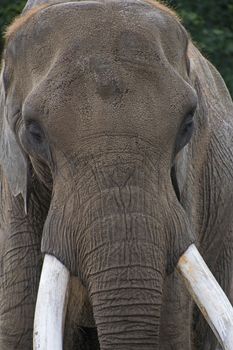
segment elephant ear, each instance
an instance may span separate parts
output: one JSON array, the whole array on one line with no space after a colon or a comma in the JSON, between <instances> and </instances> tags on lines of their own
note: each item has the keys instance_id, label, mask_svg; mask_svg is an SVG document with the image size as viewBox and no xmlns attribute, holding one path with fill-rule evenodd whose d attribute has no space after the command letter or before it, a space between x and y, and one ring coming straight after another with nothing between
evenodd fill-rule
<instances>
[{"instance_id":1,"label":"elephant ear","mask_svg":"<svg viewBox=\"0 0 233 350\"><path fill-rule=\"evenodd\" d=\"M189 72L189 77L192 85L196 92L198 97L198 106L195 115L195 122L198 127L195 128L195 132L189 144L181 150L176 159L176 171L178 186L182 195L184 189L187 185L187 174L191 163L196 154L198 154L198 167L200 167L201 158L204 157L203 149L205 149L210 141L211 135L215 135L220 132L225 134L224 138L225 142L232 139L226 135L227 131L226 127L223 128L223 125L232 125L233 107L231 98L224 81L219 73L216 69L199 51L190 40L187 51L187 58L190 67ZM213 138L216 140L221 137L217 136ZM221 145L220 147L215 149L221 149ZM231 146L229 143L229 149Z\"/></svg>"},{"instance_id":2,"label":"elephant ear","mask_svg":"<svg viewBox=\"0 0 233 350\"><path fill-rule=\"evenodd\" d=\"M214 114L218 115L224 119L228 117L226 116L232 115L232 99L223 79L220 74L212 64L206 59L202 55L198 49L190 42L188 48L188 59L190 63L190 77L193 85L198 95L199 101L199 113Z\"/></svg>"},{"instance_id":3,"label":"elephant ear","mask_svg":"<svg viewBox=\"0 0 233 350\"><path fill-rule=\"evenodd\" d=\"M6 97L3 79L3 69L2 71L0 81L0 164L3 171L5 177L6 177L11 191L14 196L22 195L24 201L25 207L25 211L27 214L28 196L28 162L18 142L14 133L11 128L7 119L7 109L5 103Z\"/></svg>"}]
</instances>

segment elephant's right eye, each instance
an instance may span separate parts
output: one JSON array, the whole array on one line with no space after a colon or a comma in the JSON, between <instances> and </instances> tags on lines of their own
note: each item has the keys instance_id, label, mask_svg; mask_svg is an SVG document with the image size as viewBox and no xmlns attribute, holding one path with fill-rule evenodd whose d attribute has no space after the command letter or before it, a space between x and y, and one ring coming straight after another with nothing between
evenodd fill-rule
<instances>
[{"instance_id":1,"label":"elephant's right eye","mask_svg":"<svg viewBox=\"0 0 233 350\"><path fill-rule=\"evenodd\" d=\"M43 128L37 121L31 120L27 120L23 123L21 123L21 126L18 132L19 138L23 148L25 151L27 153L34 158L36 158L42 160L46 162L49 162L51 158L50 155L50 150L48 142L47 136Z\"/></svg>"},{"instance_id":2,"label":"elephant's right eye","mask_svg":"<svg viewBox=\"0 0 233 350\"><path fill-rule=\"evenodd\" d=\"M30 139L30 141L35 142L38 144L41 144L43 141L44 137L44 133L42 129L38 123L33 121L31 121L26 123L26 127L27 133Z\"/></svg>"}]
</instances>

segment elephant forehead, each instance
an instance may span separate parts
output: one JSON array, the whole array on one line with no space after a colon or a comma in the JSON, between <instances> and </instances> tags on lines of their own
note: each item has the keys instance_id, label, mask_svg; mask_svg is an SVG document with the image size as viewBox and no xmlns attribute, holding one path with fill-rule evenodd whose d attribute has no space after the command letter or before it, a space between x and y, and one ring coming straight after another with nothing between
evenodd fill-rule
<instances>
[{"instance_id":1,"label":"elephant forehead","mask_svg":"<svg viewBox=\"0 0 233 350\"><path fill-rule=\"evenodd\" d=\"M56 114L56 120L63 120L64 116L68 116L73 129L79 132L96 130L100 133L112 129L112 124L118 132L123 132L126 128L131 129L133 120L138 133L142 129L143 121L150 120L157 125L155 116L168 115L168 110L172 109L172 115L183 115L189 108L190 92L182 77L169 65L178 62L180 66L185 66L185 37L178 22L175 18L161 10L143 2L134 1L80 2L73 2L49 6L40 11L20 29L18 34L10 41L12 59L8 59L14 72L9 69L8 78L12 76L12 88L8 91L16 91L13 95L22 101L23 116L42 118L52 122ZM121 118L125 118L125 123L121 126ZM174 117L176 125L179 122ZM153 136L156 131L152 130Z\"/></svg>"},{"instance_id":2,"label":"elephant forehead","mask_svg":"<svg viewBox=\"0 0 233 350\"><path fill-rule=\"evenodd\" d=\"M70 2L48 6L40 11L21 27L9 46L9 51L20 60L26 62L29 66L33 65L39 68L49 64L51 56L53 60L55 55L65 51L69 54L70 49L75 50L77 55L88 55L92 52L103 52L106 54L115 54L119 59L126 60L148 61L148 65L161 60L161 52L168 52L169 60L174 62L179 60L179 56L184 53L185 49L184 41L185 36L181 34L181 26L175 18L160 9L146 3L138 1L110 1L106 2L88 1L82 1L80 2Z\"/></svg>"}]
</instances>

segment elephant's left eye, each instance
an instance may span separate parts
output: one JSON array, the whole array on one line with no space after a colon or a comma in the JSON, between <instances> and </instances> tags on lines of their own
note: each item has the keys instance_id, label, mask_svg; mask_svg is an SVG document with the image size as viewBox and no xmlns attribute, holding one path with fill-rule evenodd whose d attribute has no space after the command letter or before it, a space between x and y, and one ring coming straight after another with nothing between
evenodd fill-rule
<instances>
[{"instance_id":1,"label":"elephant's left eye","mask_svg":"<svg viewBox=\"0 0 233 350\"><path fill-rule=\"evenodd\" d=\"M185 118L180 128L179 132L177 136L175 148L175 154L177 154L190 140L192 136L194 129L193 113L189 113Z\"/></svg>"}]
</instances>

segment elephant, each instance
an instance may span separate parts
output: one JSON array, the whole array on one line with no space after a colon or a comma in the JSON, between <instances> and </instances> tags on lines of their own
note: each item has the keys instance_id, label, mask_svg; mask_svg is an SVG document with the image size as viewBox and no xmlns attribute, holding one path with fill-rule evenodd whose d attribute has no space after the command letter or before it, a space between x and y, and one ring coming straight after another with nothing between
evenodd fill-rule
<instances>
[{"instance_id":1,"label":"elephant","mask_svg":"<svg viewBox=\"0 0 233 350\"><path fill-rule=\"evenodd\" d=\"M30 350L33 346L33 320L43 260L47 255L55 258L70 272L69 293L64 330L64 349L142 350L216 350L222 348L189 294L176 269L179 259L191 244L195 244L231 303L233 298L233 217L231 212L233 203L233 103L221 75L196 47L175 12L160 3L150 0L87 0L81 1L29 0L21 15L7 28L0 83L0 350Z\"/></svg>"}]
</instances>

